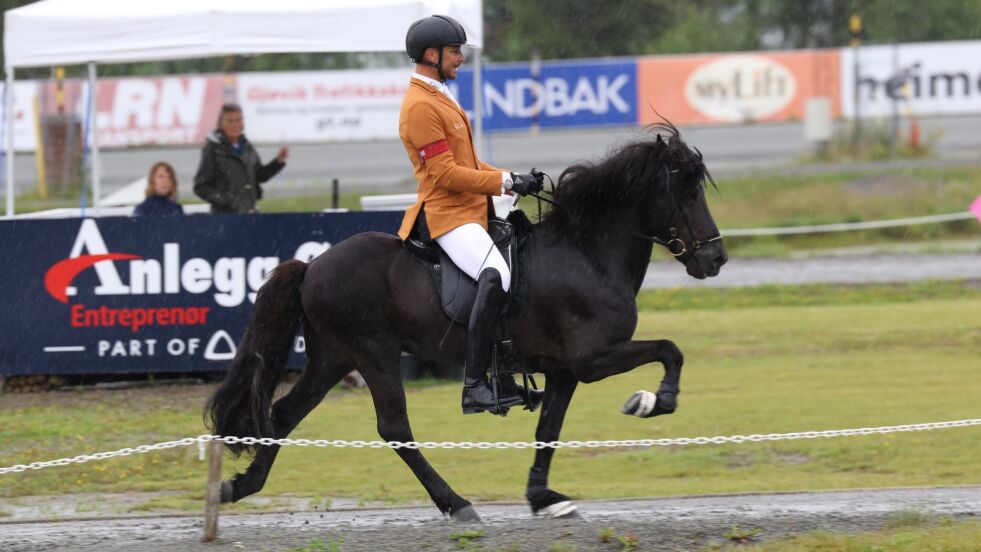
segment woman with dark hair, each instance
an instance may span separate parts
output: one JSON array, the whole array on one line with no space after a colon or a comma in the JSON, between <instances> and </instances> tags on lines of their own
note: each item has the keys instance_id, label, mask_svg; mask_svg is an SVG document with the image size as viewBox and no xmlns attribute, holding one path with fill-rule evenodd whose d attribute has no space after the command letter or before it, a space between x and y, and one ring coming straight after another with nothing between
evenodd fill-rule
<instances>
[{"instance_id":1,"label":"woman with dark hair","mask_svg":"<svg viewBox=\"0 0 981 552\"><path fill-rule=\"evenodd\" d=\"M244 135L244 126L242 110L238 104L227 103L222 106L216 129L207 136L198 169L194 179L194 190L197 195L209 203L213 213L257 213L257 202L262 196L261 184L272 178L285 166L288 150L285 146L280 148L277 157L267 165L262 164L257 152Z\"/></svg>"},{"instance_id":2,"label":"woman with dark hair","mask_svg":"<svg viewBox=\"0 0 981 552\"><path fill-rule=\"evenodd\" d=\"M160 161L154 164L149 171L145 193L146 199L134 208L133 216L154 215L176 215L183 214L183 207L173 199L177 196L177 181L174 169L169 163Z\"/></svg>"}]
</instances>

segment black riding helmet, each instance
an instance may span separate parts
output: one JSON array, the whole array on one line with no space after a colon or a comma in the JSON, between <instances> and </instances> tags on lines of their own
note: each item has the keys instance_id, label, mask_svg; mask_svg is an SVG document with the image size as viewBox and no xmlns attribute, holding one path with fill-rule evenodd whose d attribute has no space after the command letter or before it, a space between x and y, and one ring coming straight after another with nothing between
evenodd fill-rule
<instances>
[{"instance_id":1,"label":"black riding helmet","mask_svg":"<svg viewBox=\"0 0 981 552\"><path fill-rule=\"evenodd\" d=\"M409 58L415 63L436 67L441 80L446 81L442 71L442 47L450 45L465 45L467 40L466 33L461 24L451 17L442 15L433 15L414 22L408 29L406 37L406 52ZM439 55L436 65L424 60L424 52L431 47L437 48Z\"/></svg>"}]
</instances>

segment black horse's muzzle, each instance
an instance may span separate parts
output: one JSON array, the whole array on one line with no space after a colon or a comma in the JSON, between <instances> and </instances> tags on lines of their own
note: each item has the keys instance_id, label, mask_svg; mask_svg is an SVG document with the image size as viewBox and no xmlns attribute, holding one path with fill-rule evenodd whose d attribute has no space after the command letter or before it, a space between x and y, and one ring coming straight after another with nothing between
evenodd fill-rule
<instances>
[{"instance_id":1,"label":"black horse's muzzle","mask_svg":"<svg viewBox=\"0 0 981 552\"><path fill-rule=\"evenodd\" d=\"M728 260L728 256L721 239L717 239L693 249L687 259L684 260L687 273L691 276L698 279L704 279L708 277L713 277L718 275L722 267Z\"/></svg>"}]
</instances>

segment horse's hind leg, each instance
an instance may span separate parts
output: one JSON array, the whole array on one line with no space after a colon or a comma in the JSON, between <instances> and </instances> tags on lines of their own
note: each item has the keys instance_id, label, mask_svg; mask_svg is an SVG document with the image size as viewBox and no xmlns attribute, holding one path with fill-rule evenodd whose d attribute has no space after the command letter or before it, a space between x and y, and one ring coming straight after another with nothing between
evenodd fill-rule
<instances>
[{"instance_id":1,"label":"horse's hind leg","mask_svg":"<svg viewBox=\"0 0 981 552\"><path fill-rule=\"evenodd\" d=\"M544 399L538 425L536 431L536 441L549 442L558 440L566 412L577 385L577 380L570 372L563 370L553 370L547 374ZM541 514L551 517L578 517L576 507L569 498L548 488L548 473L555 448L543 448L536 451L534 464L530 471L526 495L533 513L537 515Z\"/></svg>"},{"instance_id":2,"label":"horse's hind leg","mask_svg":"<svg viewBox=\"0 0 981 552\"><path fill-rule=\"evenodd\" d=\"M405 442L414 440L407 414L405 395L398 368L398 363L400 352L396 346L391 354L377 355L374 359L385 358L386 362L369 361L371 368L358 366L371 392L376 412L378 431L381 438L387 441ZM470 502L457 495L441 476L432 468L419 449L399 448L395 451L414 473L440 511L458 521L480 521Z\"/></svg>"},{"instance_id":3,"label":"horse's hind leg","mask_svg":"<svg viewBox=\"0 0 981 552\"><path fill-rule=\"evenodd\" d=\"M273 404L272 413L276 438L285 438L299 423L302 419L320 403L328 391L340 381L351 369L350 365L335 359L328 358L328 353L322 340L317 339L316 334L308 327L306 331L307 363L305 370L290 392ZM259 446L255 457L245 472L237 475L233 480L223 482L221 490L221 502L232 502L256 493L262 489L280 448L278 444L268 446Z\"/></svg>"}]
</instances>

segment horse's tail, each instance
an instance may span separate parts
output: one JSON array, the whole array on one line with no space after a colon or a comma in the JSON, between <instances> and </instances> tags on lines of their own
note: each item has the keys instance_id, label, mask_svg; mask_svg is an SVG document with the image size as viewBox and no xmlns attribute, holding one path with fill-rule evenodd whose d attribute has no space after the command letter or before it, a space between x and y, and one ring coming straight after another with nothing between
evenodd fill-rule
<instances>
[{"instance_id":1,"label":"horse's tail","mask_svg":"<svg viewBox=\"0 0 981 552\"><path fill-rule=\"evenodd\" d=\"M307 265L300 260L289 260L277 267L269 279L259 290L251 319L224 379L207 403L205 411L206 424L214 434L225 436L275 437L270 409L273 395L292 348L294 338L304 318L301 303L300 290ZM228 449L237 456L243 453L254 454L258 445L228 444Z\"/></svg>"}]
</instances>

